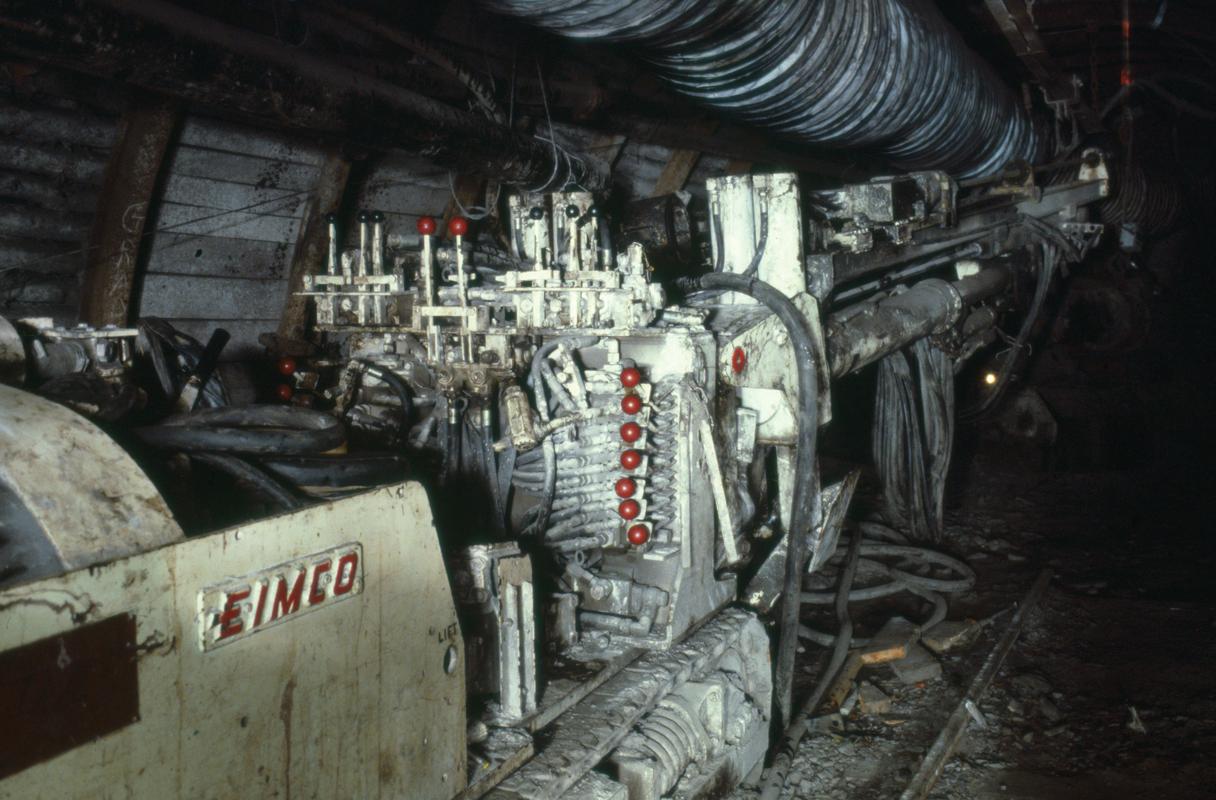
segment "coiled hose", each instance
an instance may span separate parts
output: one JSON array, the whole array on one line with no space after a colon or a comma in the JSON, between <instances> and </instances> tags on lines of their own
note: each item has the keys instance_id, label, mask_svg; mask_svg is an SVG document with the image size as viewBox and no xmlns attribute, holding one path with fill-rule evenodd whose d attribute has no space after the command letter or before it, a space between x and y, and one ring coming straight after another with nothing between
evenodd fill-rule
<instances>
[{"instance_id":1,"label":"coiled hose","mask_svg":"<svg viewBox=\"0 0 1216 800\"><path fill-rule=\"evenodd\" d=\"M1136 164L1127 164L1114 172L1113 196L1101 205L1101 219L1107 225L1135 224L1145 236L1154 236L1167 232L1179 222L1182 213L1183 203L1180 187L1177 182L1160 175L1149 173Z\"/></svg>"},{"instance_id":2,"label":"coiled hose","mask_svg":"<svg viewBox=\"0 0 1216 800\"><path fill-rule=\"evenodd\" d=\"M880 577L880 582L860 588L850 588L848 602L861 602L907 592L923 598L934 605L930 617L920 624L922 629L929 629L945 618L947 604L943 595L968 591L975 585L975 572L965 563L936 550L908 544L906 538L891 528L876 522L861 522L857 534L840 539L851 547L855 539L860 542L859 573ZM799 636L822 646L834 646L836 637L802 625L799 629ZM802 591L802 603L809 605L829 605L835 601L836 593L823 591ZM935 576L923 573L934 569L947 571L948 576ZM865 640L855 639L854 644L862 644Z\"/></svg>"}]
</instances>

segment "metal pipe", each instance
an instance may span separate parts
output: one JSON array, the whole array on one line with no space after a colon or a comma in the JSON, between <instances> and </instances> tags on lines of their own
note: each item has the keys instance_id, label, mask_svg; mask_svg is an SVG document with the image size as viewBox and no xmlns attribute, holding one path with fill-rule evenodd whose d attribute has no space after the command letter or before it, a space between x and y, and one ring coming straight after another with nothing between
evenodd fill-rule
<instances>
[{"instance_id":1,"label":"metal pipe","mask_svg":"<svg viewBox=\"0 0 1216 800\"><path fill-rule=\"evenodd\" d=\"M938 279L924 280L908 290L866 307L851 307L832 314L825 325L826 348L833 378L854 372L923 337L943 332L958 321L966 308L1005 289L1010 279L1009 270L1003 267L991 267L976 274L951 283Z\"/></svg>"},{"instance_id":2,"label":"metal pipe","mask_svg":"<svg viewBox=\"0 0 1216 800\"><path fill-rule=\"evenodd\" d=\"M804 144L876 150L901 169L938 168L964 178L994 173L1016 158L1034 162L1040 151L1039 136L1013 93L925 0L753 0L731 3L701 0L481 0L486 7L576 40L621 42L635 47L674 88L706 105Z\"/></svg>"}]
</instances>

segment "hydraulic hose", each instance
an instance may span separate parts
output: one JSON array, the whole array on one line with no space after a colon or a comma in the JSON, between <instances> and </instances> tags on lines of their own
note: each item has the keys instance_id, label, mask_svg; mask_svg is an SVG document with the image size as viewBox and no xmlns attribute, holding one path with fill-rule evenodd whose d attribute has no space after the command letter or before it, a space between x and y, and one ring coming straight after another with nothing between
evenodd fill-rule
<instances>
[{"instance_id":1,"label":"hydraulic hose","mask_svg":"<svg viewBox=\"0 0 1216 800\"><path fill-rule=\"evenodd\" d=\"M253 405L254 406L210 408L170 417L155 426L136 429L134 434L148 445L169 450L217 452L257 455L314 454L335 449L345 442L345 429L339 420L327 413L293 406Z\"/></svg>"},{"instance_id":2,"label":"hydraulic hose","mask_svg":"<svg viewBox=\"0 0 1216 800\"><path fill-rule=\"evenodd\" d=\"M867 576L877 575L886 580L870 586L849 589L848 602L860 602L886 597L905 591L927 600L933 607L931 614L920 626L926 630L944 619L948 607L944 595L965 592L973 588L976 577L974 571L962 561L932 549L904 544L905 537L887 526L876 522L862 522L859 530L847 539L850 549L855 540L861 540L858 571ZM826 591L802 591L802 603L810 605L830 605L836 601L837 593ZM832 646L836 638L832 635L800 625L799 636L822 646ZM910 570L924 567L935 567L948 570L952 577L929 577ZM894 564L882 563L881 558L896 559ZM874 541L875 538L889 540L885 542ZM840 545L847 540L842 536Z\"/></svg>"},{"instance_id":3,"label":"hydraulic hose","mask_svg":"<svg viewBox=\"0 0 1216 800\"><path fill-rule=\"evenodd\" d=\"M807 553L807 536L815 522L817 495L815 486L816 448L818 425L818 386L812 333L806 319L791 300L771 285L752 277L726 273L713 273L701 276L700 287L709 290L726 290L747 295L770 309L783 324L793 348L797 372L800 421L796 445L791 516L788 522L788 548L774 685L775 703L783 726L789 722L800 610L801 580Z\"/></svg>"},{"instance_id":4,"label":"hydraulic hose","mask_svg":"<svg viewBox=\"0 0 1216 800\"><path fill-rule=\"evenodd\" d=\"M191 458L221 470L232 477L250 484L263 496L286 511L294 510L302 506L302 502L262 470L237 457L222 453L191 453Z\"/></svg>"},{"instance_id":5,"label":"hydraulic hose","mask_svg":"<svg viewBox=\"0 0 1216 800\"><path fill-rule=\"evenodd\" d=\"M847 559L834 600L834 605L838 628L829 662L813 690L800 707L797 719L788 725L768 774L759 800L778 800L785 783L794 754L816 711L844 663L853 639L853 624L848 612L849 595L856 573L861 550L860 537L856 536L851 542Z\"/></svg>"},{"instance_id":6,"label":"hydraulic hose","mask_svg":"<svg viewBox=\"0 0 1216 800\"><path fill-rule=\"evenodd\" d=\"M410 390L402 378L390 370L368 361L363 361L367 374L389 386L400 401L402 409L402 428L407 428L410 414L413 404Z\"/></svg>"}]
</instances>

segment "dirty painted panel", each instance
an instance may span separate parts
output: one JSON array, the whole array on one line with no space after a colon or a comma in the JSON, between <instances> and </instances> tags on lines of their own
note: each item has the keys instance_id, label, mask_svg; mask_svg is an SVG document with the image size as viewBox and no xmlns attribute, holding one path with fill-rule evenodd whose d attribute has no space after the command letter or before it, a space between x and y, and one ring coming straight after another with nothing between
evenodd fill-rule
<instances>
[{"instance_id":1,"label":"dirty painted panel","mask_svg":"<svg viewBox=\"0 0 1216 800\"><path fill-rule=\"evenodd\" d=\"M179 139L183 145L256 157L271 162L288 162L319 167L323 159L321 150L314 144L269 132L255 131L247 127L219 120L196 116L191 116L183 123Z\"/></svg>"},{"instance_id":2,"label":"dirty painted panel","mask_svg":"<svg viewBox=\"0 0 1216 800\"><path fill-rule=\"evenodd\" d=\"M179 234L188 234L235 239L276 242L293 241L298 231L299 217L278 214L280 207L285 206L288 214L300 205L295 200L279 201L255 211L231 211L194 205L185 205L174 202L162 202L158 217L158 229Z\"/></svg>"},{"instance_id":3,"label":"dirty painted panel","mask_svg":"<svg viewBox=\"0 0 1216 800\"><path fill-rule=\"evenodd\" d=\"M217 798L326 797L453 797L463 788L465 769L464 657L455 612L425 493L418 484L402 484L221 532L95 568L0 593L0 650L10 649L116 613L132 613L138 624L140 722L0 781L0 799L97 797L101 786L113 797ZM362 546L363 591L356 598L326 606L206 653L197 636L223 610L200 608L201 590L354 542Z\"/></svg>"},{"instance_id":4,"label":"dirty painted panel","mask_svg":"<svg viewBox=\"0 0 1216 800\"><path fill-rule=\"evenodd\" d=\"M121 614L0 653L0 731L0 780L139 721L139 707L134 616Z\"/></svg>"},{"instance_id":5,"label":"dirty painted panel","mask_svg":"<svg viewBox=\"0 0 1216 800\"><path fill-rule=\"evenodd\" d=\"M288 268L287 256L292 246L287 242L259 242L169 233L158 234L152 257L157 261L160 274L206 275L237 278L266 278L281 279L286 276Z\"/></svg>"},{"instance_id":6,"label":"dirty painted panel","mask_svg":"<svg viewBox=\"0 0 1216 800\"><path fill-rule=\"evenodd\" d=\"M205 178L213 178L220 176L232 183L254 186L265 186L296 191L310 189L315 179L317 171L316 167L290 162L271 162L255 157L179 145L171 169L171 174Z\"/></svg>"},{"instance_id":7,"label":"dirty painted panel","mask_svg":"<svg viewBox=\"0 0 1216 800\"><path fill-rule=\"evenodd\" d=\"M248 319L274 319L281 310L285 292L285 282L275 279L231 279L222 277L158 274L147 276L143 288L147 296L142 304L143 314L169 319L187 318L197 315L201 309L211 318L231 320Z\"/></svg>"},{"instance_id":8,"label":"dirty painted panel","mask_svg":"<svg viewBox=\"0 0 1216 800\"><path fill-rule=\"evenodd\" d=\"M258 355L257 334L274 329L286 298L286 277L299 233L302 213L319 174L321 151L316 145L276 133L193 116L187 118L169 165L157 222L157 232L150 243L148 267L142 290L140 314L161 316L197 338L205 339L216 326L228 329L234 336L223 356L228 359Z\"/></svg>"},{"instance_id":9,"label":"dirty painted panel","mask_svg":"<svg viewBox=\"0 0 1216 800\"><path fill-rule=\"evenodd\" d=\"M264 186L253 186L214 179L170 174L166 179L162 196L165 201L220 210L238 210L261 214L271 214L283 216L297 216L307 194L306 190L290 190Z\"/></svg>"}]
</instances>

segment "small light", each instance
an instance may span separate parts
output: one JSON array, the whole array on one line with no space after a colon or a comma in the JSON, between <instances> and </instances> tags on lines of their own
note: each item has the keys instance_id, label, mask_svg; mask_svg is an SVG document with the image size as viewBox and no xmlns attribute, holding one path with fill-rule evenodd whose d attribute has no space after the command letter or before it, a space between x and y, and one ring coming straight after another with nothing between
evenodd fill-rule
<instances>
[{"instance_id":1,"label":"small light","mask_svg":"<svg viewBox=\"0 0 1216 800\"><path fill-rule=\"evenodd\" d=\"M989 371L984 374L983 378L983 382L988 386L994 386L998 381L998 376L995 372Z\"/></svg>"}]
</instances>

